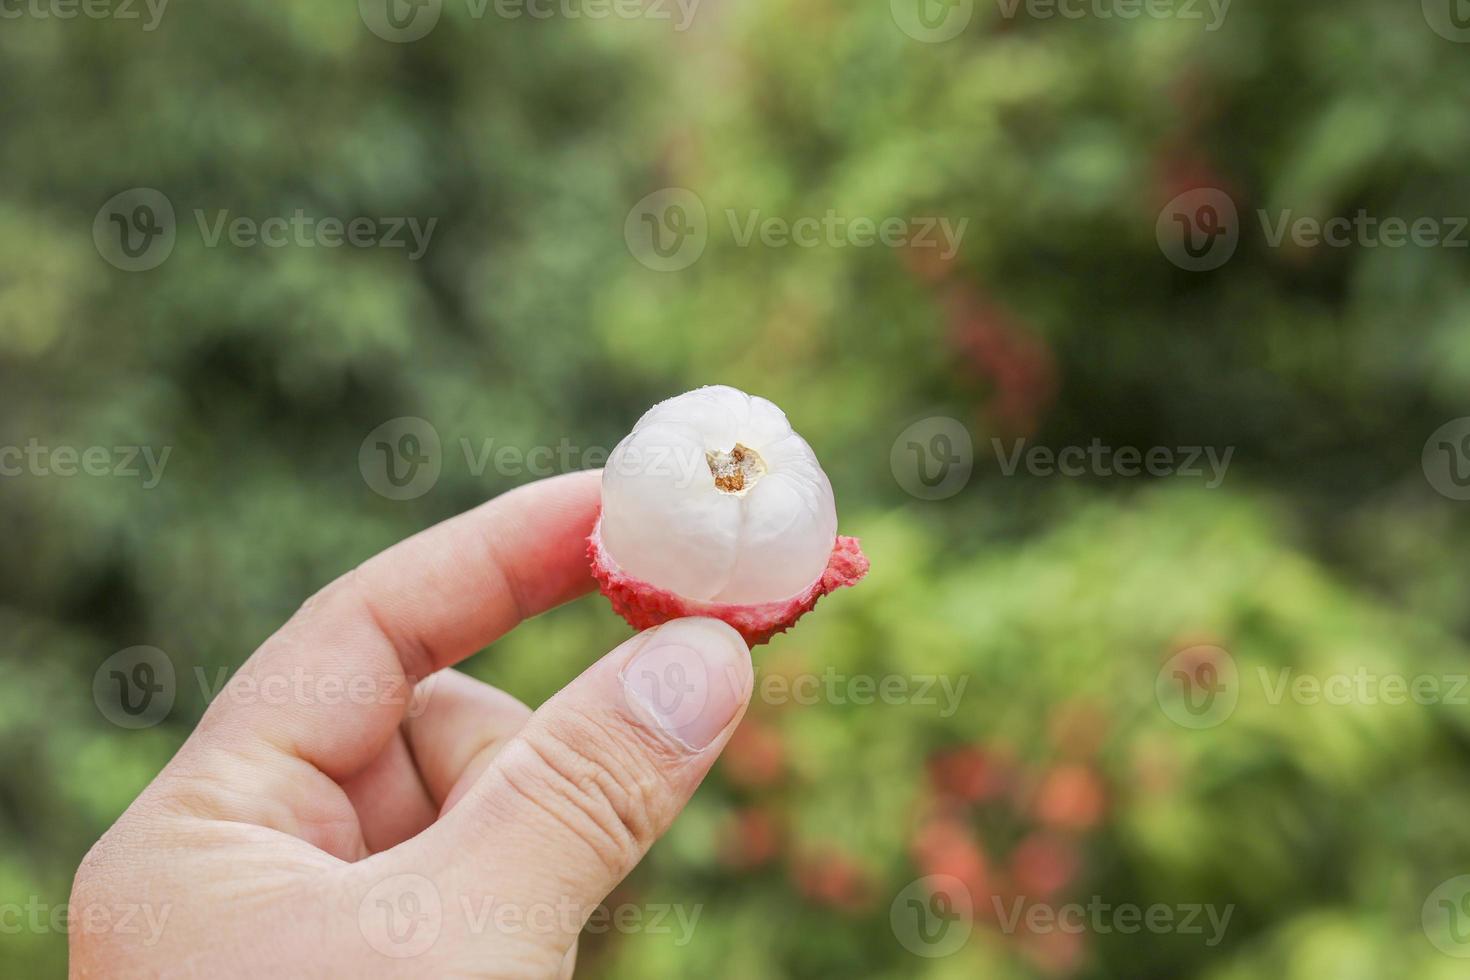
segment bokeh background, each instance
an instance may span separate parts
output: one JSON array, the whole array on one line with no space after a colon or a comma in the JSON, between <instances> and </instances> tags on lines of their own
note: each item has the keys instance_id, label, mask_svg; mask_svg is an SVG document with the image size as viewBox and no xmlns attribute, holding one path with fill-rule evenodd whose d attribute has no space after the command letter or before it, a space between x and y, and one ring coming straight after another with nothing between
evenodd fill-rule
<instances>
[{"instance_id":1,"label":"bokeh background","mask_svg":"<svg viewBox=\"0 0 1470 980\"><path fill-rule=\"evenodd\" d=\"M170 449L161 479L10 472L1 479L0 904L65 903L79 858L175 751L207 704L198 678L232 670L316 588L399 538L533 477L505 466L475 467L463 447L573 447L568 466L613 445L653 401L704 383L726 382L774 399L816 448L836 488L844 532L861 536L873 574L755 655L759 677L936 678L965 686L956 711L936 703L756 702L733 746L676 827L610 901L701 908L691 942L649 932L584 937L584 977L1458 977L1470 970L1470 745L1470 617L1462 574L1470 528L1459 479L1466 430L1435 431L1470 412L1470 296L1462 244L1273 244L1258 216L1433 218L1449 238L1470 207L1470 53L1449 3L1236 0L1219 19L1202 3L1126 19L1109 0L1068 18L1025 4L716 0L636 17L513 16L454 0L398 12L433 19L422 38L396 38L380 2L170 4L158 20L43 16L45 5L6 6L0 45L0 445ZM535 705L629 631L594 595L530 623L464 667ZM196 218L292 216L438 219L422 258L389 248L210 245ZM959 249L743 243L728 219L822 217L969 220ZM1027 446L1208 447L1232 453L1225 478L1059 474L1001 464L1020 438ZM139 644L165 651L178 677L168 716L136 731L112 724L93 697L93 676L111 655ZM1018 899L1024 907L1206 905L1231 914L1223 934L1006 926ZM411 500L386 497L358 451L375 428L403 416L426 420L440 439L438 480ZM106 246L109 200L135 187L163 194L176 213L173 249L155 268L128 272ZM1280 679L1362 675L1436 681L1429 704L1271 695ZM65 934L5 928L0 972L19 978L64 972ZM955 919L970 934L944 956L905 935L906 898ZM1169 230L1218 218L1237 232L1202 270L1188 269ZM693 233L697 257L671 271L637 230ZM957 474L937 500L917 474Z\"/></svg>"}]
</instances>

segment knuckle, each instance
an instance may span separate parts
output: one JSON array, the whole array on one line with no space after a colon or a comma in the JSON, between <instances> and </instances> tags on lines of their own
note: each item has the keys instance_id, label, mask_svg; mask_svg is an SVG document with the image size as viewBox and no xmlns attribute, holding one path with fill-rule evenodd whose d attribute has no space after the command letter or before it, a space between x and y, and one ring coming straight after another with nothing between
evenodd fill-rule
<instances>
[{"instance_id":1,"label":"knuckle","mask_svg":"<svg viewBox=\"0 0 1470 980\"><path fill-rule=\"evenodd\" d=\"M621 876L632 868L658 835L666 820L666 781L645 753L627 744L627 738L588 718L576 718L547 725L521 739L536 758L531 766L508 768L507 775L516 791L528 797L571 830L591 848L611 873Z\"/></svg>"}]
</instances>

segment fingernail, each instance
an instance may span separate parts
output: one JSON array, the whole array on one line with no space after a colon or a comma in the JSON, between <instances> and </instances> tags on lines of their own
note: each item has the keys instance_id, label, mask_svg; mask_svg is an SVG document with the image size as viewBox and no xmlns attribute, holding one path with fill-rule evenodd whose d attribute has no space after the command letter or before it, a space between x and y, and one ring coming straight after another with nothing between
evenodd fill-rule
<instances>
[{"instance_id":1,"label":"fingernail","mask_svg":"<svg viewBox=\"0 0 1470 980\"><path fill-rule=\"evenodd\" d=\"M621 672L625 694L632 709L645 721L688 749L703 750L725 729L747 699L752 673L749 651L737 632L721 621L704 618L674 620L650 632L642 648Z\"/></svg>"}]
</instances>

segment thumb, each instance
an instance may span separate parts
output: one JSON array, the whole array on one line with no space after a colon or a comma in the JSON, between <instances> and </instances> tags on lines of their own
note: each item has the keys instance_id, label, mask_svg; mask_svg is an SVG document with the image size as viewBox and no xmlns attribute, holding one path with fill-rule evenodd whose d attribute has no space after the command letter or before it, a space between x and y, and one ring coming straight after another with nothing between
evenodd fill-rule
<instances>
[{"instance_id":1,"label":"thumb","mask_svg":"<svg viewBox=\"0 0 1470 980\"><path fill-rule=\"evenodd\" d=\"M585 920L671 824L701 782L744 713L754 684L749 650L736 630L713 618L680 619L640 633L605 656L537 710L464 796L421 838L425 867L432 868L441 893L453 894L461 907L482 910L480 939L499 945L514 937L558 962L575 940Z\"/></svg>"}]
</instances>

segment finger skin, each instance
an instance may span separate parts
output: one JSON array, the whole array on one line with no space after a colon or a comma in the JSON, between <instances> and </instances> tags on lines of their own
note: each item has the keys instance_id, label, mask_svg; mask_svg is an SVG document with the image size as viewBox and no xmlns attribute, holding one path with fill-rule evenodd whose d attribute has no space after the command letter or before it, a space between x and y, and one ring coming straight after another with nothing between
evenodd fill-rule
<instances>
[{"instance_id":1,"label":"finger skin","mask_svg":"<svg viewBox=\"0 0 1470 980\"><path fill-rule=\"evenodd\" d=\"M172 798L170 803L203 817L252 823L298 837L345 861L376 850L365 841L351 798L341 789L388 752L413 701L414 681L481 648L528 617L579 595L593 587L584 547L600 501L600 475L586 471L523 486L395 545L323 589L242 665L211 704L199 726L145 795ZM392 815L392 827L374 835L377 843L397 838L422 815L415 811ZM402 774L405 767L389 763L386 771Z\"/></svg>"},{"instance_id":2,"label":"finger skin","mask_svg":"<svg viewBox=\"0 0 1470 980\"><path fill-rule=\"evenodd\" d=\"M537 710L457 804L428 831L394 851L388 867L399 873L411 868L433 877L446 903L475 908L512 904L519 927L511 936L489 929L464 938L468 949L484 943L516 942L545 959L551 976L574 941L584 919L664 833L701 782L744 713L753 683L749 651L737 632L715 619L684 619L643 632L605 656ZM673 698L672 689L650 691L643 664L654 666L653 678L672 677L686 694Z\"/></svg>"},{"instance_id":3,"label":"finger skin","mask_svg":"<svg viewBox=\"0 0 1470 980\"><path fill-rule=\"evenodd\" d=\"M227 744L262 743L304 760L335 780L345 781L375 759L402 721L416 681L481 649L524 619L587 592L592 586L584 542L595 519L600 497L599 474L587 471L523 486L395 545L324 588L244 664L211 705L199 727Z\"/></svg>"},{"instance_id":4,"label":"finger skin","mask_svg":"<svg viewBox=\"0 0 1470 980\"><path fill-rule=\"evenodd\" d=\"M357 812L367 850L374 853L390 848L424 831L450 803L453 790L468 786L510 738L520 731L532 713L520 700L457 670L446 669L419 683L412 707L397 733L377 760L342 785Z\"/></svg>"}]
</instances>

